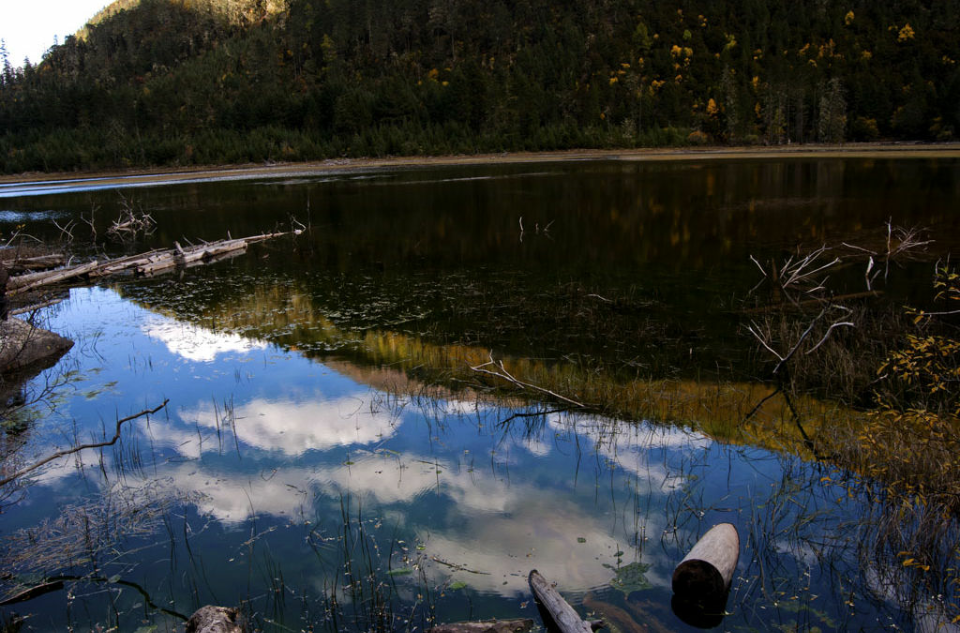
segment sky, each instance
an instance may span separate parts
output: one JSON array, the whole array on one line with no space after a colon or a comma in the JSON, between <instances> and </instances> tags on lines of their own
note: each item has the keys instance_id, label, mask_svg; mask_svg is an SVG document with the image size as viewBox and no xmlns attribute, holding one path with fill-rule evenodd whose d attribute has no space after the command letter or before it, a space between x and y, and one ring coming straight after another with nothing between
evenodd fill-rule
<instances>
[{"instance_id":1,"label":"sky","mask_svg":"<svg viewBox=\"0 0 960 633\"><path fill-rule=\"evenodd\" d=\"M111 0L0 0L0 39L4 39L11 64L16 67L22 66L24 58L28 57L31 63L35 64L41 61L43 53L53 45L55 35L61 43L66 36L75 34L79 30L101 9L109 4Z\"/></svg>"}]
</instances>

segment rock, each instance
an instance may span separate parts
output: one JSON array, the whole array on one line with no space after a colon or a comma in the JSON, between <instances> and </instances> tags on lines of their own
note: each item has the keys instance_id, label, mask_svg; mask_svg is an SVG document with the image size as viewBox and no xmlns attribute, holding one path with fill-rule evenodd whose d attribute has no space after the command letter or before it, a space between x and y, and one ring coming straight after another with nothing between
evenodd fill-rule
<instances>
[{"instance_id":1,"label":"rock","mask_svg":"<svg viewBox=\"0 0 960 633\"><path fill-rule=\"evenodd\" d=\"M39 328L21 319L11 318L0 322L0 375L10 374L39 366L48 367L54 364L73 346L73 342L52 332Z\"/></svg>"},{"instance_id":2,"label":"rock","mask_svg":"<svg viewBox=\"0 0 960 633\"><path fill-rule=\"evenodd\" d=\"M246 627L238 609L209 605L200 608L189 618L184 633L246 633Z\"/></svg>"}]
</instances>

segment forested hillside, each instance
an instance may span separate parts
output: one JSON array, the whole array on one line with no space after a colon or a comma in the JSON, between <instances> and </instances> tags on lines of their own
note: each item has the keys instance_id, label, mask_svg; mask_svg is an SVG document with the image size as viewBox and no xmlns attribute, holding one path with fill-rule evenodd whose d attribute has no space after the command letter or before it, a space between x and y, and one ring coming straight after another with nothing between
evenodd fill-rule
<instances>
[{"instance_id":1,"label":"forested hillside","mask_svg":"<svg viewBox=\"0 0 960 633\"><path fill-rule=\"evenodd\" d=\"M99 15L82 31L51 50L40 64L16 69L6 58L0 83L0 169L6 172L128 166L315 159L332 157L708 143L769 144L888 139L951 140L960 128L960 0L792 0L296 0L120 0Z\"/></svg>"}]
</instances>

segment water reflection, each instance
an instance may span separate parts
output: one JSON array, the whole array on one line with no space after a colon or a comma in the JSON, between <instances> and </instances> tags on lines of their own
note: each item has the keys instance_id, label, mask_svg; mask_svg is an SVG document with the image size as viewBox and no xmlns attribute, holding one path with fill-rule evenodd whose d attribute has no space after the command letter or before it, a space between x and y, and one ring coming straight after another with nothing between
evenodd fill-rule
<instances>
[{"instance_id":1,"label":"water reflection","mask_svg":"<svg viewBox=\"0 0 960 633\"><path fill-rule=\"evenodd\" d=\"M232 352L246 352L256 349L266 349L267 343L243 337L237 334L218 332L214 332L208 329L177 321L173 319L157 317L149 320L142 326L143 332L148 336L163 342L171 353L193 362L210 362L216 359L217 355Z\"/></svg>"},{"instance_id":2,"label":"water reflection","mask_svg":"<svg viewBox=\"0 0 960 633\"><path fill-rule=\"evenodd\" d=\"M64 459L38 476L19 503L4 508L5 553L17 583L63 575L122 579L151 589L154 604L176 604L181 612L208 602L245 605L265 628L324 626L331 630L375 629L365 614L371 590L380 591L398 629L428 624L431 618L532 616L525 577L535 566L577 604L611 617L656 621L665 629L685 630L669 611L671 569L710 524L735 522L745 542L725 624L732 629L768 628L771 620L788 629L910 628L901 606L877 589L880 572L863 573L860 536L872 529L864 520L865 495L844 485L842 476L773 452L723 445L696 431L553 411L536 404L498 403L469 391L427 390L405 372L388 366L362 367L347 361L325 362L262 341L184 323L137 305L108 289L77 290L50 314L50 326L88 343L78 345L55 372L70 368L72 376L52 402L52 412L32 429L26 450L40 456L81 438L109 436L112 420L170 397L163 414L129 425L117 446ZM164 625L164 613L144 610L139 597L79 585L77 593L52 593L25 604L40 628L61 629L70 624L134 627L143 621ZM69 543L57 556L30 556L30 543ZM641 575L627 592L611 583L629 565ZM398 348L410 340L380 338ZM348 612L354 620L330 619Z\"/></svg>"}]
</instances>

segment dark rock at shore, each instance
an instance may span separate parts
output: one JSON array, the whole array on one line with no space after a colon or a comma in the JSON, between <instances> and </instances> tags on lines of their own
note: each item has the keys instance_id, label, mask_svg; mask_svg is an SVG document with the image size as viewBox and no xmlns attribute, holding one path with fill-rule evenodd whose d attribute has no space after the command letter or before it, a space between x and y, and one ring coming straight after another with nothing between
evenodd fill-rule
<instances>
[{"instance_id":1,"label":"dark rock at shore","mask_svg":"<svg viewBox=\"0 0 960 633\"><path fill-rule=\"evenodd\" d=\"M54 365L73 345L73 341L47 330L39 328L28 322L17 318L10 318L5 321L0 321L0 376L44 368Z\"/></svg>"}]
</instances>

